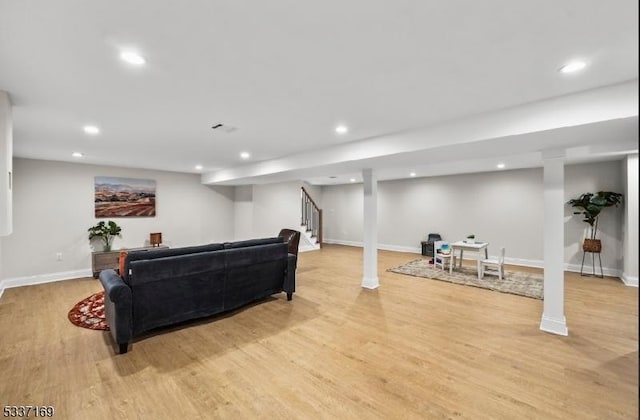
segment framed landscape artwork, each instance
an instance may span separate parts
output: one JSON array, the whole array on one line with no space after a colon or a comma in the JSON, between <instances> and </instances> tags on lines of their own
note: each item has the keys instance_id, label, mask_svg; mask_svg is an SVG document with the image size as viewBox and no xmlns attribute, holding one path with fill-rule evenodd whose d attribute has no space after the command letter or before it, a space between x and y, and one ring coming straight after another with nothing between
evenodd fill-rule
<instances>
[{"instance_id":1,"label":"framed landscape artwork","mask_svg":"<svg viewBox=\"0 0 640 420\"><path fill-rule=\"evenodd\" d=\"M99 218L116 217L152 217L156 215L156 184L155 180L95 176L95 217Z\"/></svg>"}]
</instances>

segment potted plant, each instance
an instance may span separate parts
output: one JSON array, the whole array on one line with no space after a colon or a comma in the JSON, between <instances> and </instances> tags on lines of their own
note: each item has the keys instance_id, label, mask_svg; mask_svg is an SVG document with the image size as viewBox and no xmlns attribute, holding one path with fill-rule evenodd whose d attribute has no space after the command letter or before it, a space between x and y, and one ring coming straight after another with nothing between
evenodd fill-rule
<instances>
[{"instance_id":1,"label":"potted plant","mask_svg":"<svg viewBox=\"0 0 640 420\"><path fill-rule=\"evenodd\" d=\"M602 247L600 239L596 239L599 215L604 208L612 206L618 206L622 201L623 195L619 193L607 191L600 191L596 193L584 193L577 198L569 200L568 204L575 208L581 209L580 211L576 211L572 214L582 214L584 217L583 221L589 224L590 228L589 236L584 240L583 247L583 251L597 253L601 252Z\"/></svg>"},{"instance_id":2,"label":"potted plant","mask_svg":"<svg viewBox=\"0 0 640 420\"><path fill-rule=\"evenodd\" d=\"M475 235L473 234L471 234L467 236L464 242L469 243L475 243Z\"/></svg>"},{"instance_id":3,"label":"potted plant","mask_svg":"<svg viewBox=\"0 0 640 420\"><path fill-rule=\"evenodd\" d=\"M89 240L97 238L103 241L104 246L103 251L111 251L111 248L113 240L116 236L121 237L121 227L111 220L106 223L102 221L88 229L89 235Z\"/></svg>"}]
</instances>

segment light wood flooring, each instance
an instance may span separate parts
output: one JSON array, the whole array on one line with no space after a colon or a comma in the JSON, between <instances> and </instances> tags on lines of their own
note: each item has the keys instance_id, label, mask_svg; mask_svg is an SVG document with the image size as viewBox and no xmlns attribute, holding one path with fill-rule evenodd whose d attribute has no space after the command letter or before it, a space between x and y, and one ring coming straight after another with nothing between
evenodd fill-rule
<instances>
[{"instance_id":1,"label":"light wood flooring","mask_svg":"<svg viewBox=\"0 0 640 420\"><path fill-rule=\"evenodd\" d=\"M117 355L109 333L76 328L67 319L67 312L77 301L102 288L97 280L87 278L5 290L0 302L0 404L5 405L53 405L60 419L383 419L638 419L638 288L625 287L618 279L585 278L573 273L566 273L566 315L570 336L562 337L539 331L543 301L388 272L384 270L420 257L413 253L379 252L380 288L374 291L361 289L361 249L334 245L299 255L297 292L289 303L283 293L233 313L168 329L135 341L126 355Z\"/></svg>"}]
</instances>

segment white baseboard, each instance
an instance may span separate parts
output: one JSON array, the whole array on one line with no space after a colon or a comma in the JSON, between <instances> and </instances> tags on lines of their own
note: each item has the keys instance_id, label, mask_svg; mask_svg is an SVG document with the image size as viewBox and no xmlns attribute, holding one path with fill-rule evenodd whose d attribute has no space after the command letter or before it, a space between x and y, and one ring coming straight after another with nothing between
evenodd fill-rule
<instances>
[{"instance_id":1,"label":"white baseboard","mask_svg":"<svg viewBox=\"0 0 640 420\"><path fill-rule=\"evenodd\" d=\"M638 287L638 277L636 276L630 276L623 272L621 276L621 278L623 282L626 286L634 287Z\"/></svg>"},{"instance_id":2,"label":"white baseboard","mask_svg":"<svg viewBox=\"0 0 640 420\"><path fill-rule=\"evenodd\" d=\"M93 273L92 273L91 269L85 269L81 270L77 270L28 276L5 279L0 282L0 297L1 297L5 289L23 286L40 284L65 280L86 277L91 277Z\"/></svg>"},{"instance_id":3,"label":"white baseboard","mask_svg":"<svg viewBox=\"0 0 640 420\"><path fill-rule=\"evenodd\" d=\"M568 336L568 329L566 325L566 318L559 319L548 317L543 314L540 325L540 329L543 331L555 334L557 335Z\"/></svg>"},{"instance_id":4,"label":"white baseboard","mask_svg":"<svg viewBox=\"0 0 640 420\"><path fill-rule=\"evenodd\" d=\"M358 247L362 247L362 242L346 241L342 240L330 239L323 239L323 243L328 244L333 244L349 246Z\"/></svg>"},{"instance_id":5,"label":"white baseboard","mask_svg":"<svg viewBox=\"0 0 640 420\"><path fill-rule=\"evenodd\" d=\"M624 281L622 278L622 271L618 269L606 268L608 267L603 267L602 271L604 276L617 277ZM569 264L565 263L565 271L578 272L579 274L581 266L577 264ZM583 272L586 274L592 273L591 266L585 265ZM599 267L596 267L596 274L600 274Z\"/></svg>"},{"instance_id":6,"label":"white baseboard","mask_svg":"<svg viewBox=\"0 0 640 420\"><path fill-rule=\"evenodd\" d=\"M374 277L376 278L363 278L361 286L364 288L373 290L379 288L379 286L380 286L378 277Z\"/></svg>"}]
</instances>

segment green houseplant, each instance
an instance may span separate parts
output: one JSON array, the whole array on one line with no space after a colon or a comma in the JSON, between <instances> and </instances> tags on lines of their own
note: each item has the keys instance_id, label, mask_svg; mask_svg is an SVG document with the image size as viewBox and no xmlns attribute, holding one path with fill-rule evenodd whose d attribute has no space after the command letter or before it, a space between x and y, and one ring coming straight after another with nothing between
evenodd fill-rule
<instances>
[{"instance_id":1,"label":"green houseplant","mask_svg":"<svg viewBox=\"0 0 640 420\"><path fill-rule=\"evenodd\" d=\"M110 220L108 222L100 221L97 225L93 226L88 229L89 235L89 240L97 238L103 242L104 246L103 251L111 251L113 240L116 236L121 238L121 227L114 222Z\"/></svg>"},{"instance_id":2,"label":"green houseplant","mask_svg":"<svg viewBox=\"0 0 640 420\"><path fill-rule=\"evenodd\" d=\"M604 208L612 206L618 206L622 201L623 195L619 193L607 191L600 191L596 193L584 193L577 198L569 200L568 204L575 208L581 209L578 211L574 211L574 214L580 214L584 217L583 221L587 223L590 227L589 237L585 239L583 245L583 251L588 252L595 252L599 253L601 250L601 241L596 237L597 233L599 215Z\"/></svg>"},{"instance_id":3,"label":"green houseplant","mask_svg":"<svg viewBox=\"0 0 640 420\"><path fill-rule=\"evenodd\" d=\"M466 237L465 242L470 243L474 243L475 241L475 235L473 234L471 234Z\"/></svg>"}]
</instances>

